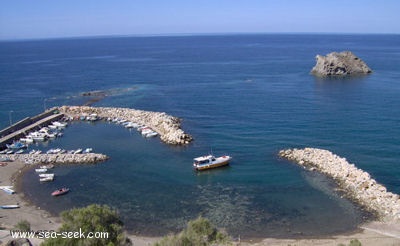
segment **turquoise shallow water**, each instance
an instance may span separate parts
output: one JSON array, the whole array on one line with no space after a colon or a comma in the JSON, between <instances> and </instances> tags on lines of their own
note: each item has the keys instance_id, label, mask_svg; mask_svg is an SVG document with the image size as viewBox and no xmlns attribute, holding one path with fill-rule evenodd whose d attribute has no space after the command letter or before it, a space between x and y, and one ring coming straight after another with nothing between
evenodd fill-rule
<instances>
[{"instance_id":1,"label":"turquoise shallow water","mask_svg":"<svg viewBox=\"0 0 400 246\"><path fill-rule=\"evenodd\" d=\"M364 218L364 213L334 191L334 184L323 176L307 172L296 166L277 157L277 152L283 148L308 146L326 148L346 158L368 172L391 191L399 193L400 173L398 169L400 130L399 93L400 37L395 35L237 35L227 36L162 37L50 40L0 43L0 74L4 95L0 100L0 125L7 126L11 115L13 121L41 112L44 107L66 104L82 104L86 99L78 95L85 91L136 87L136 90L120 91L96 103L95 106L129 107L147 110L162 111L183 118L182 127L196 138L193 143L184 147L168 146L155 139L143 139L136 131L129 131L120 126L103 122L92 123L74 123L66 129L64 137L39 148L61 147L66 148L93 147L95 151L107 154L112 159L98 165L63 166L56 169L57 181L47 184L39 184L33 171L27 172L21 183L27 196L37 205L54 213L76 206L82 206L92 203L104 203L118 208L129 230L146 235L159 235L182 228L187 220L203 215L221 227L225 227L232 235L245 237L326 235L345 231L356 227ZM372 75L350 79L316 79L308 73L315 63L314 55L349 49L363 59L374 71ZM192 158L208 153L212 149L216 155L228 154L234 157L230 167L197 174L191 168ZM50 191L63 185L69 186L72 191L66 196L55 199L49 196Z\"/></svg>"}]
</instances>

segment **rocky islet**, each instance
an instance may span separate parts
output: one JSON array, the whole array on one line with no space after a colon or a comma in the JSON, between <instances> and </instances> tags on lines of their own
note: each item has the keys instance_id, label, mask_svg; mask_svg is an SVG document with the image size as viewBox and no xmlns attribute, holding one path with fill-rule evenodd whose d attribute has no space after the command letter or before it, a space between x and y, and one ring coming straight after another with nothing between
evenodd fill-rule
<instances>
[{"instance_id":1,"label":"rocky islet","mask_svg":"<svg viewBox=\"0 0 400 246\"><path fill-rule=\"evenodd\" d=\"M330 76L350 76L368 74L372 72L372 71L364 61L359 58L349 51L344 51L342 52L334 52L330 53L325 56L319 55L316 56L316 65L312 68L311 73L317 76L323 77Z\"/></svg>"}]
</instances>

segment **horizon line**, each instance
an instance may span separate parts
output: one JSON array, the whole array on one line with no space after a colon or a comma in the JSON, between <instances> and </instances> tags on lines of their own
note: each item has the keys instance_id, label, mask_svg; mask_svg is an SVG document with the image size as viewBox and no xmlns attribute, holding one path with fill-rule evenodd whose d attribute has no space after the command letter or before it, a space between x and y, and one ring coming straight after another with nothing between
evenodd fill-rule
<instances>
[{"instance_id":1,"label":"horizon line","mask_svg":"<svg viewBox=\"0 0 400 246\"><path fill-rule=\"evenodd\" d=\"M168 33L130 34L115 34L93 35L87 35L65 36L44 37L30 38L0 38L0 42L12 42L35 41L53 40L72 39L85 39L108 38L121 38L138 37L142 38L151 37L176 37L215 36L228 36L251 35L400 35L400 33L368 33L346 32L212 32L208 33L204 32L205 33Z\"/></svg>"}]
</instances>

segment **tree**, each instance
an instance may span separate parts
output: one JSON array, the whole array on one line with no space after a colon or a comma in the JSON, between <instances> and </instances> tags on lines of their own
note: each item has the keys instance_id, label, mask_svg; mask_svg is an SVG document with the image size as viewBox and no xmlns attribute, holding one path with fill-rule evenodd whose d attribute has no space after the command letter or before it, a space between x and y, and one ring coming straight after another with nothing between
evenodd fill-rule
<instances>
[{"instance_id":1,"label":"tree","mask_svg":"<svg viewBox=\"0 0 400 246\"><path fill-rule=\"evenodd\" d=\"M200 246L217 245L221 245L230 244L230 241L228 235L216 229L207 219L200 217L196 219L188 222L188 227L180 233L176 235L172 235L165 237L159 242L156 243L155 246Z\"/></svg>"},{"instance_id":2,"label":"tree","mask_svg":"<svg viewBox=\"0 0 400 246\"><path fill-rule=\"evenodd\" d=\"M106 246L131 245L130 241L126 237L123 230L123 224L116 211L105 205L103 206L94 204L83 208L77 208L62 212L61 215L63 222L58 233L57 238L51 238L44 241L43 246L65 246L70 245L77 246L108 245ZM85 236L85 238L81 237L81 231ZM92 235L92 239L87 237ZM75 232L77 233L75 235L71 234Z\"/></svg>"}]
</instances>

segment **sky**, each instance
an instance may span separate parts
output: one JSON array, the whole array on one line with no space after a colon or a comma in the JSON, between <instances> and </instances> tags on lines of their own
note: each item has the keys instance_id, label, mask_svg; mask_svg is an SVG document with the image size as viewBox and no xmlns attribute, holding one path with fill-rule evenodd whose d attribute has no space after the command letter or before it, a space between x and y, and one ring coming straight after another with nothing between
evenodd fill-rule
<instances>
[{"instance_id":1,"label":"sky","mask_svg":"<svg viewBox=\"0 0 400 246\"><path fill-rule=\"evenodd\" d=\"M400 34L400 0L337 0L333 1L317 0L149 0L3 0L0 5L0 39L4 40L94 36L131 35L169 35L192 34L232 33L391 33Z\"/></svg>"}]
</instances>

